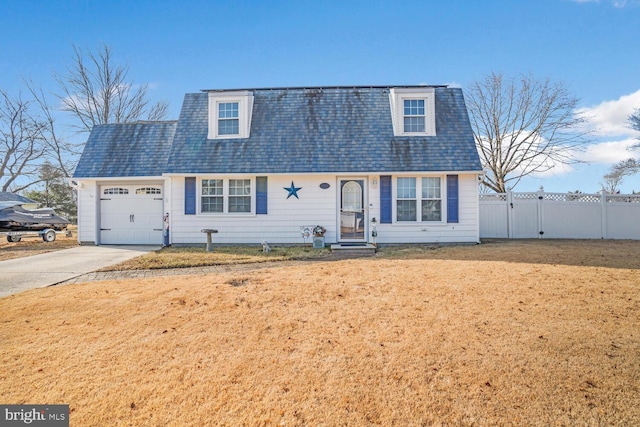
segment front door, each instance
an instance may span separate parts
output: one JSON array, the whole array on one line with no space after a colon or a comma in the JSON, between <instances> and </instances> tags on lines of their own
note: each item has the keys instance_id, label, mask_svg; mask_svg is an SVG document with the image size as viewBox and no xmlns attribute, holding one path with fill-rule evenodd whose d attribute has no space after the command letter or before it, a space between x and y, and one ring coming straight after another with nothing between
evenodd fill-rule
<instances>
[{"instance_id":1,"label":"front door","mask_svg":"<svg viewBox=\"0 0 640 427\"><path fill-rule=\"evenodd\" d=\"M365 241L365 227L366 225L364 204L365 206L365 194L364 187L365 181L360 179L340 179L340 205L339 226L340 232L339 241Z\"/></svg>"}]
</instances>

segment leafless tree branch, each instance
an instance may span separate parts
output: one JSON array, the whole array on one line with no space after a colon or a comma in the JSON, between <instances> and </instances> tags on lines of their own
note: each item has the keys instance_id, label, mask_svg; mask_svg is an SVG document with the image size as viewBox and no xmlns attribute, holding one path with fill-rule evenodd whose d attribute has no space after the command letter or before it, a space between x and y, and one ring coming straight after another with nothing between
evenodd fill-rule
<instances>
[{"instance_id":1,"label":"leafless tree branch","mask_svg":"<svg viewBox=\"0 0 640 427\"><path fill-rule=\"evenodd\" d=\"M608 174L604 175L604 181L602 184L604 191L611 194L619 192L619 187L622 183L624 178L627 176L633 175L640 172L640 162L633 158L630 158L619 162L613 166Z\"/></svg>"},{"instance_id":2,"label":"leafless tree branch","mask_svg":"<svg viewBox=\"0 0 640 427\"><path fill-rule=\"evenodd\" d=\"M528 76L521 76L517 79L506 79L500 74L493 73L484 79L472 84L467 91L467 103L470 113L476 144L483 166L488 171L482 184L497 192L505 192L508 184L512 189L525 176L550 170L557 164L569 164L579 162L575 154L584 148L589 132L583 130L586 119L576 113L577 99L571 95L563 84L552 82L548 79L538 80Z\"/></svg>"},{"instance_id":3,"label":"leafless tree branch","mask_svg":"<svg viewBox=\"0 0 640 427\"><path fill-rule=\"evenodd\" d=\"M134 122L140 120L162 120L166 116L168 104L162 101L150 106L148 99L148 85L135 85L128 81L128 66L114 64L111 50L108 46L104 45L96 55L89 51L85 54L82 49L74 45L73 64L67 69L65 74L55 76L62 92L57 95L62 104L62 110L70 113L78 120L74 127L78 132L88 132L97 124Z\"/></svg>"},{"instance_id":4,"label":"leafless tree branch","mask_svg":"<svg viewBox=\"0 0 640 427\"><path fill-rule=\"evenodd\" d=\"M80 144L74 144L68 141L57 133L57 127L52 112L53 111L47 100L45 95L41 88L37 88L33 82L29 80L26 85L33 98L34 102L38 105L43 126L43 138L47 145L47 159L53 162L64 177L70 177L75 167L77 157L81 151Z\"/></svg>"},{"instance_id":5,"label":"leafless tree branch","mask_svg":"<svg viewBox=\"0 0 640 427\"><path fill-rule=\"evenodd\" d=\"M630 115L628 120L629 124L630 127L635 130L640 131L640 108L639 108L634 111L634 113ZM636 150L634 149L640 149L640 143L639 141L629 148ZM638 140L640 141L640 137L638 137Z\"/></svg>"},{"instance_id":6,"label":"leafless tree branch","mask_svg":"<svg viewBox=\"0 0 640 427\"><path fill-rule=\"evenodd\" d=\"M37 162L44 157L47 151L47 146L44 134L45 124L36 116L32 114L32 103L24 100L20 95L14 98L10 96L4 91L0 90L0 187L3 192L27 187L33 183L31 179L28 184L20 184L20 188L16 187L18 179L22 177L32 177L37 175Z\"/></svg>"}]
</instances>

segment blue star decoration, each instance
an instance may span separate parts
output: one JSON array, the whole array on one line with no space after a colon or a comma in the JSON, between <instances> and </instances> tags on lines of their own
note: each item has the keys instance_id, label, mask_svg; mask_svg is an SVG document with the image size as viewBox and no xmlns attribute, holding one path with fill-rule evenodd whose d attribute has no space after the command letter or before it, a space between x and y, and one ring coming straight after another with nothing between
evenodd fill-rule
<instances>
[{"instance_id":1,"label":"blue star decoration","mask_svg":"<svg viewBox=\"0 0 640 427\"><path fill-rule=\"evenodd\" d=\"M295 187L293 180L290 187L284 187L282 188L288 191L287 199L288 199L292 196L294 196L298 199L299 199L299 195L298 197L297 191L301 189L303 187Z\"/></svg>"}]
</instances>

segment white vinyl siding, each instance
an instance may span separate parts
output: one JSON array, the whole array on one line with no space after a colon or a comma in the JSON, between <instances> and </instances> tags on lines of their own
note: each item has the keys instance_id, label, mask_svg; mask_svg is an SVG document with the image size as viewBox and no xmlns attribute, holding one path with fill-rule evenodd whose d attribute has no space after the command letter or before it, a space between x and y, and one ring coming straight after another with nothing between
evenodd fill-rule
<instances>
[{"instance_id":1,"label":"white vinyl siding","mask_svg":"<svg viewBox=\"0 0 640 427\"><path fill-rule=\"evenodd\" d=\"M78 223L78 227L77 236L78 242L86 244L97 244L98 241L97 232L98 225L97 224L100 195L99 194L99 188L94 181L79 181L77 189Z\"/></svg>"},{"instance_id":2,"label":"white vinyl siding","mask_svg":"<svg viewBox=\"0 0 640 427\"><path fill-rule=\"evenodd\" d=\"M184 215L184 177L171 176L171 238L173 244L205 244L206 236L200 229L215 228L219 232L213 236L213 244L254 244L258 246L263 240L273 244L311 244L311 238L303 239L301 227L320 225L327 229L325 239L328 244L338 241L339 224L340 192L339 177L332 175L268 175L267 189L269 209L268 214L262 215L239 213ZM380 186L379 175L361 176L366 182L365 206L367 213L366 238L371 239L372 219L376 218L377 243L384 244L459 242L477 243L479 239L477 174L459 174L459 223L448 223L441 221L411 221L380 224ZM446 218L445 174L436 176L441 178L442 219ZM300 198L291 197L287 199L287 189L292 183L301 188L298 192ZM242 177L234 176L229 179L252 179L252 194L255 194L255 177ZM394 213L395 209L395 181L397 176L393 177ZM416 193L416 200L422 197L422 191ZM330 184L329 188L320 188L323 183ZM196 180L214 178L203 176Z\"/></svg>"},{"instance_id":3,"label":"white vinyl siding","mask_svg":"<svg viewBox=\"0 0 640 427\"><path fill-rule=\"evenodd\" d=\"M255 215L255 177L241 177L221 178L226 182L237 179L238 189L246 188L242 181L250 181L252 213L237 213L227 212L220 214L200 213L193 215L184 215L184 177L172 177L172 216L171 233L172 243L181 244L205 243L207 236L199 231L211 227L219 231L213 237L214 244L254 244L259 245L264 239L271 244L304 244L301 227L321 225L327 229L325 236L328 242L335 242L337 217L336 212L336 177L321 175L315 176L269 175L267 182L268 214ZM300 198L291 197L287 199L288 192L283 187L290 187L292 179L297 187L302 187L298 192ZM319 183L329 183L330 187L324 190L319 187ZM197 177L198 186L201 180L216 177ZM246 200L246 195L237 194L237 198ZM307 238L306 243L311 245L311 240ZM239 200L238 205L247 205ZM225 197L229 198L228 191Z\"/></svg>"},{"instance_id":4,"label":"white vinyl siding","mask_svg":"<svg viewBox=\"0 0 640 427\"><path fill-rule=\"evenodd\" d=\"M369 200L373 201L373 206L370 210L370 216L375 217L378 221L376 228L377 234L376 241L380 244L450 243L459 243L464 242L479 243L478 187L477 174L459 174L458 188L459 206L458 210L459 218L459 223L446 223L446 182L446 172L441 177L442 195L442 221L406 221L402 222L396 221L396 176L393 177L393 223L388 224L380 223L380 209L379 205L380 195L380 185L370 185ZM417 193L420 197L422 193Z\"/></svg>"}]
</instances>

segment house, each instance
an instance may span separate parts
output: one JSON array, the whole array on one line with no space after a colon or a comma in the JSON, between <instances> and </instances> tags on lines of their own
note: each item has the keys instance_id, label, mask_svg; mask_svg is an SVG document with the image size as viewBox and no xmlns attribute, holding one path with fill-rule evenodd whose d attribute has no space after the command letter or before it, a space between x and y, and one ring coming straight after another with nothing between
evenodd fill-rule
<instances>
[{"instance_id":1,"label":"house","mask_svg":"<svg viewBox=\"0 0 640 427\"><path fill-rule=\"evenodd\" d=\"M355 87L276 88L232 90L209 90L186 94L178 121L98 125L93 128L73 177L78 185L78 234L81 244L162 244L182 244L205 243L206 237L200 230L209 228L218 230L214 242L224 244L299 244L307 241L304 230L316 225L326 227L325 242L429 243L442 242L479 242L478 178L482 171L461 89L442 86L371 86Z\"/></svg>"},{"instance_id":2,"label":"house","mask_svg":"<svg viewBox=\"0 0 640 427\"><path fill-rule=\"evenodd\" d=\"M5 191L0 191L0 202L19 202L25 209L32 210L37 208L39 204L38 202L26 197L9 192Z\"/></svg>"}]
</instances>

